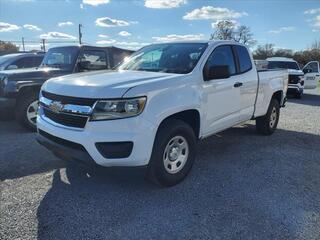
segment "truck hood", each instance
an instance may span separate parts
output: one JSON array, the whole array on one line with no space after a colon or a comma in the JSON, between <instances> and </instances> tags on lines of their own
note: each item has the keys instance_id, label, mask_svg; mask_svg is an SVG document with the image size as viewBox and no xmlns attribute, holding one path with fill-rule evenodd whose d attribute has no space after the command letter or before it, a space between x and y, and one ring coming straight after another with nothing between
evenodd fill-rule
<instances>
[{"instance_id":1,"label":"truck hood","mask_svg":"<svg viewBox=\"0 0 320 240\"><path fill-rule=\"evenodd\" d=\"M1 71L0 73L1 75L5 75L7 76L9 81L28 81L30 80L34 81L39 80L46 80L52 77L55 77L63 74L67 74L65 70L60 69L56 68L50 68L42 67L40 68L29 68L21 69L9 70Z\"/></svg>"},{"instance_id":2,"label":"truck hood","mask_svg":"<svg viewBox=\"0 0 320 240\"><path fill-rule=\"evenodd\" d=\"M166 79L175 78L181 74L162 73L156 72L134 71L96 71L86 73L74 74L67 76L54 78L49 80L43 85L42 90L52 93L66 96L70 96L88 98L120 98L130 89L142 84L161 81Z\"/></svg>"},{"instance_id":3,"label":"truck hood","mask_svg":"<svg viewBox=\"0 0 320 240\"><path fill-rule=\"evenodd\" d=\"M303 71L302 70L288 69L288 73L291 75L304 75Z\"/></svg>"}]
</instances>

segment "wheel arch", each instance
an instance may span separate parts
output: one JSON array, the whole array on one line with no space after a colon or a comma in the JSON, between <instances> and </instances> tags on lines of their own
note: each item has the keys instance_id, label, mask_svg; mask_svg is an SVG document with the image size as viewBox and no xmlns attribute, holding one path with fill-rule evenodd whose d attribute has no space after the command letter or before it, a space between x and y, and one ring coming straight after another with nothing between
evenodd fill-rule
<instances>
[{"instance_id":1,"label":"wheel arch","mask_svg":"<svg viewBox=\"0 0 320 240\"><path fill-rule=\"evenodd\" d=\"M164 118L160 123L157 130L158 131L160 127L164 124L165 124L172 119L180 120L184 122L190 126L193 130L195 135L199 140L200 136L200 123L201 125L200 116L200 112L196 109L187 109L189 110L185 110L178 112L174 113Z\"/></svg>"}]
</instances>

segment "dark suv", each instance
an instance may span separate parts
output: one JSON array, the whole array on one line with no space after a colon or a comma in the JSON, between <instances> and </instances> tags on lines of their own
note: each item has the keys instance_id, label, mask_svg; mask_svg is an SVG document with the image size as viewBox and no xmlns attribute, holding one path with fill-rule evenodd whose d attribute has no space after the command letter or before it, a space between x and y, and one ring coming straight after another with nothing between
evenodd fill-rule
<instances>
[{"instance_id":1,"label":"dark suv","mask_svg":"<svg viewBox=\"0 0 320 240\"><path fill-rule=\"evenodd\" d=\"M40 89L43 83L50 78L74 73L98 70L112 69L121 62L126 57L130 55L133 51L112 47L98 47L82 45L80 46L71 46L51 48L45 55L40 67L36 68L22 69L3 71L0 72L0 114L5 114L13 109L15 110L16 119L24 126L32 130L36 130L36 120L38 104L38 97Z\"/></svg>"}]
</instances>

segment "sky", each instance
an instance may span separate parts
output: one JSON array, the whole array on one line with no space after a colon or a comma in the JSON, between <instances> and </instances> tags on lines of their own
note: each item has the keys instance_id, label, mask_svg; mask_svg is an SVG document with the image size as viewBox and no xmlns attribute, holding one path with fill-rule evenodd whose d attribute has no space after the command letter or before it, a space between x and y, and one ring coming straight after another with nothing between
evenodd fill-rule
<instances>
[{"instance_id":1,"label":"sky","mask_svg":"<svg viewBox=\"0 0 320 240\"><path fill-rule=\"evenodd\" d=\"M278 48L288 48L296 51L305 49L313 43L316 39L320 40L320 0L226 0L222 1L214 0L54 0L0 0L0 40L9 41L15 41L16 45L21 45L22 36L25 41L26 49L40 49L40 39L45 39L48 43L47 48L59 45L78 44L78 24L82 24L83 42L87 44L106 46L112 45L124 48L137 49L148 44L160 42L182 40L208 40L215 29L215 23L222 20L232 20L238 25L245 25L250 27L257 44L273 43Z\"/></svg>"}]
</instances>

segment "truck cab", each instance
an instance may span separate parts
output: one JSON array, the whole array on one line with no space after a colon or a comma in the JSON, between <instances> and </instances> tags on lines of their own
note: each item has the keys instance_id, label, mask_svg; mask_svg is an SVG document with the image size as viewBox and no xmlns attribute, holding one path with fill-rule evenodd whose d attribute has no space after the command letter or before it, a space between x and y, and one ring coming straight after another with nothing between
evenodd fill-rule
<instances>
[{"instance_id":1,"label":"truck cab","mask_svg":"<svg viewBox=\"0 0 320 240\"><path fill-rule=\"evenodd\" d=\"M302 70L300 68L298 63L294 60L290 58L280 57L273 57L271 58L267 58L268 64L268 69L287 69L289 73L289 78L288 89L287 93L296 97L297 98L301 98L303 94L305 81L304 74Z\"/></svg>"},{"instance_id":2,"label":"truck cab","mask_svg":"<svg viewBox=\"0 0 320 240\"><path fill-rule=\"evenodd\" d=\"M77 46L70 46L56 47L49 49L47 53L46 53L40 66L36 68L30 68L2 71L0 73L0 110L1 114L6 114L11 111L15 111L16 120L24 126L34 131L36 130L36 115L38 107L38 98L40 89L43 83L50 78L63 76L65 75L90 71L105 70L111 69L117 65L126 57L130 55L133 51L112 47L99 47L84 45Z\"/></svg>"}]
</instances>

